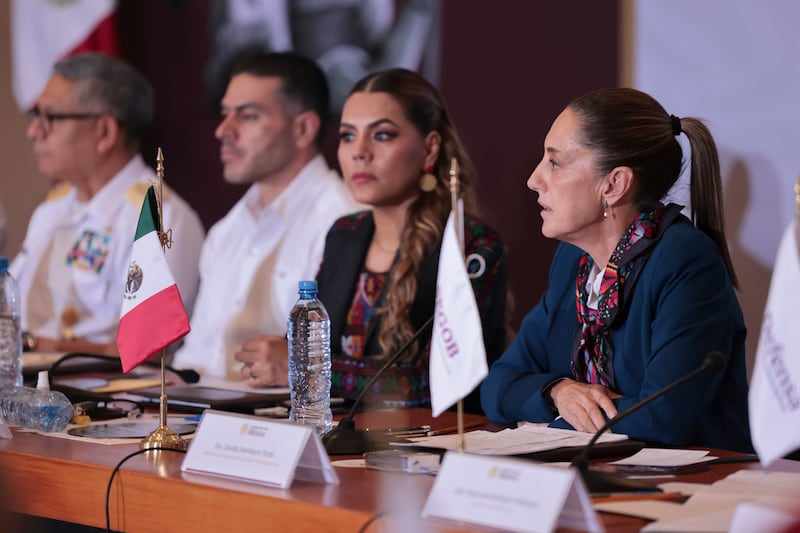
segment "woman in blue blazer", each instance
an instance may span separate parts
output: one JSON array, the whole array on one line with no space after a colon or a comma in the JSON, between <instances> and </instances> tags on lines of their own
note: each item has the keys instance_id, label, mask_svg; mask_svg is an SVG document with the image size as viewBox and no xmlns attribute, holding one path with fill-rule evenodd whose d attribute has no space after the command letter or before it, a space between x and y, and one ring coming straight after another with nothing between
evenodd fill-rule
<instances>
[{"instance_id":1,"label":"woman in blue blazer","mask_svg":"<svg viewBox=\"0 0 800 533\"><path fill-rule=\"evenodd\" d=\"M700 366L709 352L720 351L725 358L722 370L698 375L614 426L614 431L652 443L677 446L698 445L750 452L743 318L734 290L736 279L725 240L718 155L711 133L698 119L672 117L650 96L632 89L606 89L590 93L573 101L555 120L545 140L544 156L528 180L528 187L539 194L544 236L563 241L552 262L548 289L537 306L527 315L515 340L492 368L481 389L482 406L491 420L506 423L532 421L594 433L609 419ZM691 145L691 221L680 213L680 206L660 202L682 173L682 151L676 137L684 134Z\"/></svg>"}]
</instances>

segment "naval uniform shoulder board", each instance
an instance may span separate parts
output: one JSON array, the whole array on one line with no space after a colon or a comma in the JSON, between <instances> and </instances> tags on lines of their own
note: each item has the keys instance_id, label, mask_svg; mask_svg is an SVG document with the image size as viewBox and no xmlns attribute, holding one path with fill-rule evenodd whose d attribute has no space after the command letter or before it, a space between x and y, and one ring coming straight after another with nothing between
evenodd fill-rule
<instances>
[{"instance_id":1,"label":"naval uniform shoulder board","mask_svg":"<svg viewBox=\"0 0 800 533\"><path fill-rule=\"evenodd\" d=\"M150 184L146 183L135 183L128 188L126 192L126 197L128 201L138 209L141 209L144 199ZM170 195L169 188L164 185L162 195L164 200L168 199Z\"/></svg>"}]
</instances>

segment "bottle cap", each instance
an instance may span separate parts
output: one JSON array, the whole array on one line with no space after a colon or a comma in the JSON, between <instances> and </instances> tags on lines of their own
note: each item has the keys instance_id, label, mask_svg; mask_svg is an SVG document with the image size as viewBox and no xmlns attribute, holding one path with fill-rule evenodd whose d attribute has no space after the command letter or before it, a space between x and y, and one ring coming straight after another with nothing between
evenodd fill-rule
<instances>
[{"instance_id":1,"label":"bottle cap","mask_svg":"<svg viewBox=\"0 0 800 533\"><path fill-rule=\"evenodd\" d=\"M314 280L306 280L304 281L299 281L298 286L299 290L304 292L309 291L317 291L317 282Z\"/></svg>"},{"instance_id":2,"label":"bottle cap","mask_svg":"<svg viewBox=\"0 0 800 533\"><path fill-rule=\"evenodd\" d=\"M4 256L0 256L0 274L3 274L7 272L9 263L8 259L9 258Z\"/></svg>"},{"instance_id":3,"label":"bottle cap","mask_svg":"<svg viewBox=\"0 0 800 533\"><path fill-rule=\"evenodd\" d=\"M46 369L38 373L37 390L43 390L48 391L50 390L49 373Z\"/></svg>"}]
</instances>

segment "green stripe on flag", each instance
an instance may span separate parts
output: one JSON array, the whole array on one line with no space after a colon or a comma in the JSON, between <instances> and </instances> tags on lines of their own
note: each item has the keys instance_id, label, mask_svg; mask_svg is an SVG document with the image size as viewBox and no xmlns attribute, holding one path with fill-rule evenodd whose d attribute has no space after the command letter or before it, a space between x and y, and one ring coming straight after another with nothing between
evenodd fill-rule
<instances>
[{"instance_id":1,"label":"green stripe on flag","mask_svg":"<svg viewBox=\"0 0 800 533\"><path fill-rule=\"evenodd\" d=\"M158 229L158 213L157 202L153 186L151 185L148 189L142 206L135 236L135 241L143 236Z\"/></svg>"}]
</instances>

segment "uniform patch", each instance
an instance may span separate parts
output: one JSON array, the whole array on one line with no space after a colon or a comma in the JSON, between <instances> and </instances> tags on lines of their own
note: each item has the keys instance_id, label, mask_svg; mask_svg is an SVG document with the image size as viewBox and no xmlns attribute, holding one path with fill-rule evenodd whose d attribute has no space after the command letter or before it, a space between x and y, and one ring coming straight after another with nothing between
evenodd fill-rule
<instances>
[{"instance_id":1,"label":"uniform patch","mask_svg":"<svg viewBox=\"0 0 800 533\"><path fill-rule=\"evenodd\" d=\"M108 256L111 237L109 234L101 233L85 229L68 254L66 261L67 266L88 272L92 272L99 274L102 270Z\"/></svg>"}]
</instances>

